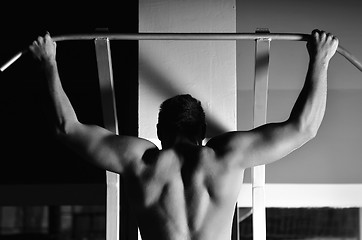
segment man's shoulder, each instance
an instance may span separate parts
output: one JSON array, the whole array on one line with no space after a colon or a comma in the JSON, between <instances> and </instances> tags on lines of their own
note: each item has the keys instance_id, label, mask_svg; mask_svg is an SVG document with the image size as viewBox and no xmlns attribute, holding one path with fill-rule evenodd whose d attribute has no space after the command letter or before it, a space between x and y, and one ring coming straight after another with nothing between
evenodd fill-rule
<instances>
[{"instance_id":1,"label":"man's shoulder","mask_svg":"<svg viewBox=\"0 0 362 240\"><path fill-rule=\"evenodd\" d=\"M227 152L231 151L230 145L232 145L235 140L235 136L239 134L241 132L226 132L226 133L216 136L212 138L206 143L206 147L210 148L211 149L219 155L223 155L229 153Z\"/></svg>"}]
</instances>

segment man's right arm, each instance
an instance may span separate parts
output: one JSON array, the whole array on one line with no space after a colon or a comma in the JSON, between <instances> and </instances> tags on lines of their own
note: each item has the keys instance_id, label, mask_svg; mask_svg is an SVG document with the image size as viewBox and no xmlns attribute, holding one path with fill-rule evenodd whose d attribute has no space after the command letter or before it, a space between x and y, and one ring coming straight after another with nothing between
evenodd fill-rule
<instances>
[{"instance_id":1,"label":"man's right arm","mask_svg":"<svg viewBox=\"0 0 362 240\"><path fill-rule=\"evenodd\" d=\"M50 35L46 34L44 38L40 36L29 48L35 58L39 61L44 73L47 83L48 89L54 112L55 127L57 136L77 152L84 156L85 159L97 166L107 170L119 173L123 172L124 168L132 161L140 160L147 149L155 148L155 145L146 140L129 136L119 136L99 126L83 124L78 121L76 114L67 95L63 90L58 71L56 59L56 43L52 41Z\"/></svg>"}]
</instances>

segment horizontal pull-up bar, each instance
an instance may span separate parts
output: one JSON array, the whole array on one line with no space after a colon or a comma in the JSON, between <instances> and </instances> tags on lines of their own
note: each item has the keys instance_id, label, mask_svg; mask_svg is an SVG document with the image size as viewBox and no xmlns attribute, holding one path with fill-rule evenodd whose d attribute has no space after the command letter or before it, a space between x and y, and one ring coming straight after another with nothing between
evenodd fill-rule
<instances>
[{"instance_id":1,"label":"horizontal pull-up bar","mask_svg":"<svg viewBox=\"0 0 362 240\"><path fill-rule=\"evenodd\" d=\"M57 42L61 41L78 40L93 40L97 38L107 38L110 40L185 40L183 41L192 40L204 41L206 40L219 41L242 40L258 40L262 39L273 40L300 41L308 41L311 35L307 34L293 33L132 33L128 34L110 33L95 33L91 34L71 34L67 35L53 36L52 39ZM362 72L362 63L348 51L339 44L337 51ZM8 67L24 54L27 50L21 51L0 67L0 71L4 71Z\"/></svg>"},{"instance_id":2,"label":"horizontal pull-up bar","mask_svg":"<svg viewBox=\"0 0 362 240\"><path fill-rule=\"evenodd\" d=\"M194 40L192 41L198 40L202 41L207 40L218 40L222 41L233 40L253 40L262 39L279 40L302 41L307 41L311 35L305 34L300 34L278 33L267 33L269 34L261 33L131 33L127 34L107 33L96 33L94 34L72 34L68 35L56 36L52 37L54 41L77 40L91 40L97 38L107 38L111 40Z\"/></svg>"}]
</instances>

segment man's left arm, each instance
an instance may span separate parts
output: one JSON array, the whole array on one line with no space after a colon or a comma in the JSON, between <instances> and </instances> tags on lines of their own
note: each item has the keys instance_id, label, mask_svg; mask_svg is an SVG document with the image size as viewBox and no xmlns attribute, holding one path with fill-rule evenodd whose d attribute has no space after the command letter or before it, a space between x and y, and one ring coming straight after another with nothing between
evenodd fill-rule
<instances>
[{"instance_id":1,"label":"man's left arm","mask_svg":"<svg viewBox=\"0 0 362 240\"><path fill-rule=\"evenodd\" d=\"M289 118L286 121L278 123L269 123L249 131L240 131L230 132L211 140L208 144L220 153L229 154L230 158L237 164L243 168L247 168L259 165L271 163L282 158L315 137L323 118L326 106L327 84L327 73L329 61L333 56L338 46L338 40L332 35L322 31L314 30L312 36L307 45L310 58L309 66L304 85L293 108Z\"/></svg>"}]
</instances>

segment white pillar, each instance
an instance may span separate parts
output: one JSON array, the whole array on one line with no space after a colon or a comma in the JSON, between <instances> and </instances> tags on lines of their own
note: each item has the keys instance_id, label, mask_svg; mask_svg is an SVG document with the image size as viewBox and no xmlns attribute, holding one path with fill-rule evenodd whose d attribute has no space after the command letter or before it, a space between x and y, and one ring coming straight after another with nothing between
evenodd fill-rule
<instances>
[{"instance_id":1,"label":"white pillar","mask_svg":"<svg viewBox=\"0 0 362 240\"><path fill-rule=\"evenodd\" d=\"M97 61L102 107L103 119L105 128L117 134L118 134L118 128L113 81L113 76L111 56L109 41L107 38L97 38L95 41L95 45ZM106 171L107 194L106 199L106 240L119 240L120 213L120 179L118 174Z\"/></svg>"},{"instance_id":2,"label":"white pillar","mask_svg":"<svg viewBox=\"0 0 362 240\"><path fill-rule=\"evenodd\" d=\"M266 123L267 106L268 86L269 63L270 39L261 39L256 41L255 56L255 68L254 91L254 127L257 127ZM265 197L265 166L262 165L252 168L252 186L253 222L253 240L266 240L266 220ZM257 30L257 32L270 32L265 29L263 30Z\"/></svg>"}]
</instances>

